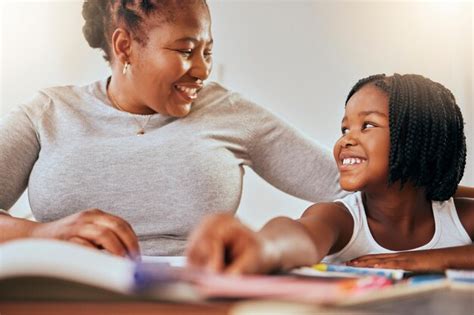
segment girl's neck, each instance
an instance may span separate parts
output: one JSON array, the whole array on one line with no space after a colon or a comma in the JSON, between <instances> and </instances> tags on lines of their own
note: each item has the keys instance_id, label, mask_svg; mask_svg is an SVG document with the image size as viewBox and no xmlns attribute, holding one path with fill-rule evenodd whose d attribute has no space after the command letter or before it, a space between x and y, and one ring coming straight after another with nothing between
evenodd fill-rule
<instances>
[{"instance_id":1,"label":"girl's neck","mask_svg":"<svg viewBox=\"0 0 474 315\"><path fill-rule=\"evenodd\" d=\"M414 230L417 223L423 222L432 217L431 201L427 200L424 188L415 188L412 184L406 183L401 190L398 183L390 186L382 190L375 191L369 191L363 192L363 201L367 216L371 220L387 226L391 226L399 230L403 233L409 233Z\"/></svg>"}]
</instances>

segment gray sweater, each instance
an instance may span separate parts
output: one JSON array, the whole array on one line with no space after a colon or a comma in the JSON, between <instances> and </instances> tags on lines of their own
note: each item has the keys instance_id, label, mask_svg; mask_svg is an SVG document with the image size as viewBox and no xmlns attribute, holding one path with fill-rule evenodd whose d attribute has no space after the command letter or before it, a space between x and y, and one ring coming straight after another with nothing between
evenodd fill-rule
<instances>
[{"instance_id":1,"label":"gray sweater","mask_svg":"<svg viewBox=\"0 0 474 315\"><path fill-rule=\"evenodd\" d=\"M336 199L345 195L339 188L336 166L328 150L300 133L266 110L215 83L210 83L201 91L188 116L179 119L154 113L150 118L143 136L136 136L137 129L149 118L119 111L113 108L106 95L106 79L84 87L66 86L42 90L31 102L18 107L0 119L0 208L9 209L28 186L31 209L35 218L41 222L56 220L88 208L98 208L123 218L131 223L139 238L143 255L179 255L183 253L187 236L205 214L220 212L236 213L241 197L244 166L249 166L264 179L284 192L313 202Z\"/></svg>"}]
</instances>

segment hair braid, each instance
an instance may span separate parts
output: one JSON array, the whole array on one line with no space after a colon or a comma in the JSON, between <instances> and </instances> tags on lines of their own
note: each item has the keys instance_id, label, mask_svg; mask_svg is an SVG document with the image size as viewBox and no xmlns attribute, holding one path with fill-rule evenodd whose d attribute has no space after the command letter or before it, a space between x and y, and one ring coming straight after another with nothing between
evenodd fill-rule
<instances>
[{"instance_id":1,"label":"hair braid","mask_svg":"<svg viewBox=\"0 0 474 315\"><path fill-rule=\"evenodd\" d=\"M372 83L389 95L389 104L390 149L389 158L389 185L398 182L402 184L410 182L416 186L425 188L427 198L431 200L446 200L453 196L462 177L466 162L466 144L462 114L452 93L442 85L419 75L410 74L406 75L395 74L390 77L378 75L369 77L361 80L352 88L346 101L361 88L366 84Z\"/></svg>"},{"instance_id":2,"label":"hair braid","mask_svg":"<svg viewBox=\"0 0 474 315\"><path fill-rule=\"evenodd\" d=\"M433 173L428 170L433 169L431 165L430 155L428 152L430 148L435 149L431 147L432 141L432 134L431 129L432 125L430 122L432 112L431 107L428 103L424 102L422 103L423 109L420 114L420 122L421 130L420 130L418 147L420 148L420 161L419 159L420 175L415 184L418 187L427 186L432 179L432 175ZM423 101L428 99L429 95L426 90L420 82L415 81L418 98L416 102L419 103Z\"/></svg>"}]
</instances>

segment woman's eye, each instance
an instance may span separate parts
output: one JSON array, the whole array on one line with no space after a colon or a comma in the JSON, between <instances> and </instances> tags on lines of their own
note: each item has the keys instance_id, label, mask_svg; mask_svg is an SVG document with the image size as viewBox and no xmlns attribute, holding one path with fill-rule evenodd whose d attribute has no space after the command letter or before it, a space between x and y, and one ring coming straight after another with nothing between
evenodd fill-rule
<instances>
[{"instance_id":1,"label":"woman's eye","mask_svg":"<svg viewBox=\"0 0 474 315\"><path fill-rule=\"evenodd\" d=\"M207 58L208 57L212 56L213 52L211 51L205 51L204 54Z\"/></svg>"},{"instance_id":2,"label":"woman's eye","mask_svg":"<svg viewBox=\"0 0 474 315\"><path fill-rule=\"evenodd\" d=\"M192 54L192 50L178 50L179 53L186 57L188 57Z\"/></svg>"}]
</instances>

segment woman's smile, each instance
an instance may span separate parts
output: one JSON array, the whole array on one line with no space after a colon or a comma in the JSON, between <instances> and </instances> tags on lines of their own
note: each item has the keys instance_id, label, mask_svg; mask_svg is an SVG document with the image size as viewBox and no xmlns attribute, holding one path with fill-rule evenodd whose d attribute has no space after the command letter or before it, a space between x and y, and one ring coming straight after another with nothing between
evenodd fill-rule
<instances>
[{"instance_id":1,"label":"woman's smile","mask_svg":"<svg viewBox=\"0 0 474 315\"><path fill-rule=\"evenodd\" d=\"M198 92L199 92L203 85L202 84L194 83L179 83L174 85L174 92L181 97L184 102L186 103L190 103L196 99L197 97Z\"/></svg>"}]
</instances>

